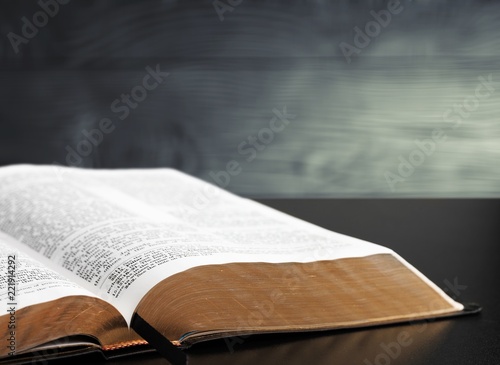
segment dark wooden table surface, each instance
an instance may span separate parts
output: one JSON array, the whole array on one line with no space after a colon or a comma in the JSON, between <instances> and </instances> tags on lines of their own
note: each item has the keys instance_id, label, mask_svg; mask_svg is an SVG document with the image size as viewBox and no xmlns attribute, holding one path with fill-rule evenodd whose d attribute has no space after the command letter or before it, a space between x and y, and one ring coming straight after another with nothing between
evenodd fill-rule
<instances>
[{"instance_id":1,"label":"dark wooden table surface","mask_svg":"<svg viewBox=\"0 0 500 365\"><path fill-rule=\"evenodd\" d=\"M329 229L381 244L393 249L406 259L452 296L462 302L477 302L484 308L480 314L445 320L428 321L367 329L303 334L254 336L228 346L228 342L216 341L196 346L187 352L189 364L338 364L381 365L410 364L443 365L476 364L487 365L500 364L500 224L500 200L385 199L288 200L261 200L266 204ZM108 364L169 364L166 360L154 354L149 354L104 362ZM99 363L98 359L82 358L81 363Z\"/></svg>"}]
</instances>

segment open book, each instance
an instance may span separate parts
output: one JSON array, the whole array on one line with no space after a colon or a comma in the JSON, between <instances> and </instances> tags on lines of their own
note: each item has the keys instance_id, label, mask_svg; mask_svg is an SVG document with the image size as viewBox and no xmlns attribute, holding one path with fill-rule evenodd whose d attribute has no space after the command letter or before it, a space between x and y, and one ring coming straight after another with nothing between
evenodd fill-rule
<instances>
[{"instance_id":1,"label":"open book","mask_svg":"<svg viewBox=\"0 0 500 365\"><path fill-rule=\"evenodd\" d=\"M0 301L3 314L0 318L0 333L9 345L0 347L0 360L51 353L55 356L98 349L107 354L142 351L152 346L175 362L183 362L183 353L178 350L205 340L258 333L324 330L366 326L453 315L463 312L464 306L454 301L413 267L390 249L320 228L247 199L238 197L205 182L171 169L113 170L89 170L49 166L18 165L0 168Z\"/></svg>"}]
</instances>

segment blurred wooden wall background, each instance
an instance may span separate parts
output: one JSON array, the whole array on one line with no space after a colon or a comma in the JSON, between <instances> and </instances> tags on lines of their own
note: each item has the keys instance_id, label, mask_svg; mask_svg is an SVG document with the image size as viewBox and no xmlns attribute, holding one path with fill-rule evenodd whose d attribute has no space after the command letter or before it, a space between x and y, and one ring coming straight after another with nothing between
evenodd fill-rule
<instances>
[{"instance_id":1,"label":"blurred wooden wall background","mask_svg":"<svg viewBox=\"0 0 500 365\"><path fill-rule=\"evenodd\" d=\"M97 128L102 117L111 119L116 126L80 165L95 168L172 166L211 181L210 173L225 169L228 160L238 160L243 171L232 178L226 189L250 196L500 196L500 5L494 1L446 0L401 0L402 11L348 63L338 45L342 42L353 44L354 26L364 27L374 16L369 12L387 9L388 1L358 0L242 1L220 19L211 1L93 1L73 0L59 9L27 44L20 44L17 54L8 37L10 31L20 35L24 16L31 19L41 6L35 1L6 1L1 3L0 128L0 164L23 163L66 163L67 146L74 148L85 138L81 131ZM393 190L386 180L387 172L397 173L398 164L416 148L413 140L429 138L434 128L446 128L447 141L438 143L434 152ZM110 108L111 102L141 83L147 66L170 73L123 121ZM284 109L296 117L251 161L237 150L239 145L269 125L274 109ZM453 130L442 114L475 92L479 76L492 75L496 90Z\"/></svg>"}]
</instances>

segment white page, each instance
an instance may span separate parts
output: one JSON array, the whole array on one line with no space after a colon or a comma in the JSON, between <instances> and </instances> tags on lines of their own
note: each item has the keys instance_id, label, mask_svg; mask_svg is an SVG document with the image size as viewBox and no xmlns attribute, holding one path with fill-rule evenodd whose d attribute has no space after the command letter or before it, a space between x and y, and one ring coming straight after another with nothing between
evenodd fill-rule
<instances>
[{"instance_id":1,"label":"white page","mask_svg":"<svg viewBox=\"0 0 500 365\"><path fill-rule=\"evenodd\" d=\"M136 198L168 215L181 218L206 232L223 238L234 244L247 245L249 255L253 249L263 262L286 262L284 252L288 249L293 252L289 261L306 262L352 257L359 257L382 253L390 253L413 272L458 310L463 310L463 305L452 300L446 293L398 254L385 247L369 242L323 229L251 200L239 197L205 182L173 169L92 170L92 175L100 181ZM276 257L264 257L263 253L271 246L280 251L280 258L276 261ZM233 256L233 262L239 262L240 257ZM245 255L244 262L250 262L249 258ZM192 259L186 267L196 262ZM219 263L226 263L225 256Z\"/></svg>"},{"instance_id":2,"label":"white page","mask_svg":"<svg viewBox=\"0 0 500 365\"><path fill-rule=\"evenodd\" d=\"M251 200L239 197L205 182L172 169L131 169L129 170L93 170L85 174L137 199L146 204L163 212L165 216L180 219L194 228L229 241L235 246L245 246L249 253L253 250L260 254L270 251L286 254L287 248L291 251L303 249L310 251L315 248L325 249L334 246L336 253L334 258L366 256L375 253L393 253L391 249L321 228ZM315 258L299 259L300 262L322 259L321 254ZM80 169L74 173L82 173Z\"/></svg>"},{"instance_id":3,"label":"white page","mask_svg":"<svg viewBox=\"0 0 500 365\"><path fill-rule=\"evenodd\" d=\"M0 229L28 246L34 251L33 255L59 272L117 307L129 323L135 308L143 295L162 279L195 266L235 262L308 262L393 252L386 248L325 230L247 200L213 188L207 184L173 170L95 171L62 168L58 172L52 167L17 166L0 169ZM198 193L210 198L208 204L191 207L189 197L199 199Z\"/></svg>"},{"instance_id":4,"label":"white page","mask_svg":"<svg viewBox=\"0 0 500 365\"><path fill-rule=\"evenodd\" d=\"M69 296L79 295L94 296L91 292L81 287L34 259L28 253L12 247L20 244L12 239L12 238L0 232L0 270L2 271L0 275L0 307L3 311L2 315L6 313L4 308L18 310L33 305L58 299Z\"/></svg>"}]
</instances>

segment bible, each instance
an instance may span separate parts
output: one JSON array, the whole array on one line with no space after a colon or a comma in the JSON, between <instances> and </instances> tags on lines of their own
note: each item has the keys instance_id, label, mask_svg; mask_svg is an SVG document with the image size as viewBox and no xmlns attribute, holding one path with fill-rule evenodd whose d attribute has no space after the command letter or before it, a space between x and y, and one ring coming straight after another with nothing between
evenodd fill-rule
<instances>
[{"instance_id":1,"label":"bible","mask_svg":"<svg viewBox=\"0 0 500 365\"><path fill-rule=\"evenodd\" d=\"M0 168L0 300L6 309L0 317L0 332L8 345L0 348L0 362L41 357L47 359L99 351L106 357L157 350L174 363L185 362L184 349L202 341L255 334L314 331L362 327L463 314L472 309L455 301L396 253L385 247L324 229L245 198L239 197L211 184L172 169L93 170L55 166L14 165Z\"/></svg>"}]
</instances>

